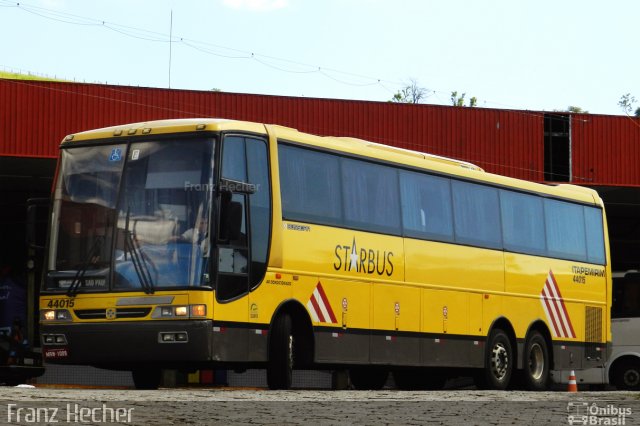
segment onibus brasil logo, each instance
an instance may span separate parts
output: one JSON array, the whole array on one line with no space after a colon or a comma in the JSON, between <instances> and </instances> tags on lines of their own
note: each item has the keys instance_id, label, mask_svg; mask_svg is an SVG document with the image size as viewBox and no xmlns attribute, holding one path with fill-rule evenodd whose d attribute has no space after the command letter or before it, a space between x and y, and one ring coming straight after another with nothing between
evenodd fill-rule
<instances>
[{"instance_id":1,"label":"onibus brasil logo","mask_svg":"<svg viewBox=\"0 0 640 426\"><path fill-rule=\"evenodd\" d=\"M568 402L567 409L568 414L567 421L569 425L626 425L626 419L632 415L632 409L627 407L619 407L613 404L607 404L604 406L599 405L595 402L591 403L585 402Z\"/></svg>"}]
</instances>

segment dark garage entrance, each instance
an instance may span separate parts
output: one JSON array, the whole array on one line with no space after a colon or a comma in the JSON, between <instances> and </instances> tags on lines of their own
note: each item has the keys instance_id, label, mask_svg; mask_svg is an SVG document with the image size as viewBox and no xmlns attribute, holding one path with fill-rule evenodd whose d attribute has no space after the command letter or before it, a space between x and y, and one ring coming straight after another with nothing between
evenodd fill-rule
<instances>
[{"instance_id":1,"label":"dark garage entrance","mask_svg":"<svg viewBox=\"0 0 640 426\"><path fill-rule=\"evenodd\" d=\"M29 340L34 342L35 332L33 326L37 324L36 299L44 252L40 251L31 258L34 267L28 268L29 253L26 239L27 199L49 197L56 165L56 159L8 157L0 157L0 300L0 328L10 327L13 320L17 317L26 322ZM27 322L28 308L32 319Z\"/></svg>"}]
</instances>

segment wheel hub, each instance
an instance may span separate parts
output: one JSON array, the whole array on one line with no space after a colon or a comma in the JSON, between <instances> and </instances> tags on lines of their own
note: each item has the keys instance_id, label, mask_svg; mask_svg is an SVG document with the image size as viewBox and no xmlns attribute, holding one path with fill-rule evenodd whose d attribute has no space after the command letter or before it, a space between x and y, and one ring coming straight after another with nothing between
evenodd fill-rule
<instances>
[{"instance_id":1,"label":"wheel hub","mask_svg":"<svg viewBox=\"0 0 640 426\"><path fill-rule=\"evenodd\" d=\"M632 369L625 371L625 372L623 376L624 382L627 386L632 387L638 386L640 383L640 374L637 370L633 370Z\"/></svg>"},{"instance_id":2,"label":"wheel hub","mask_svg":"<svg viewBox=\"0 0 640 426\"><path fill-rule=\"evenodd\" d=\"M534 343L531 347L529 355L529 364L528 362L529 372L531 377L536 380L540 380L543 374L545 366L544 363L544 356L543 351L541 347L538 343Z\"/></svg>"},{"instance_id":3,"label":"wheel hub","mask_svg":"<svg viewBox=\"0 0 640 426\"><path fill-rule=\"evenodd\" d=\"M502 380L506 375L508 370L509 364L509 359L507 350L503 343L497 343L493 348L491 357L491 361L492 373L498 380Z\"/></svg>"}]
</instances>

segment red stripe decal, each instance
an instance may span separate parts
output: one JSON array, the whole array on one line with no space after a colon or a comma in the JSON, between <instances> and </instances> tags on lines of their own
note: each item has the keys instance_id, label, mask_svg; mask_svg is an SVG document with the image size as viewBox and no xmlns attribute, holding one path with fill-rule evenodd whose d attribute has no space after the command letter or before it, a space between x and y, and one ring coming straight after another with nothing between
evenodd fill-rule
<instances>
[{"instance_id":1,"label":"red stripe decal","mask_svg":"<svg viewBox=\"0 0 640 426\"><path fill-rule=\"evenodd\" d=\"M546 305L548 314L554 330L555 335L558 337L562 337L560 331L556 322L555 314L548 298L546 295L545 289L543 289L542 297L545 304Z\"/></svg>"},{"instance_id":2,"label":"red stripe decal","mask_svg":"<svg viewBox=\"0 0 640 426\"><path fill-rule=\"evenodd\" d=\"M330 317L332 323L336 323L338 321L337 320L333 311L331 307L331 305L328 299L320 282L318 282L317 287L319 293L321 297L325 307Z\"/></svg>"},{"instance_id":3,"label":"red stripe decal","mask_svg":"<svg viewBox=\"0 0 640 426\"><path fill-rule=\"evenodd\" d=\"M310 300L317 315L321 322L327 322L326 318L325 318L323 313L318 304L316 298L312 295L311 299Z\"/></svg>"},{"instance_id":4,"label":"red stripe decal","mask_svg":"<svg viewBox=\"0 0 640 426\"><path fill-rule=\"evenodd\" d=\"M576 336L575 332L573 328L566 306L564 302L564 299L561 294L560 289L551 270L550 272L550 276L556 291L559 298L559 302L566 318L570 333L570 337L575 338Z\"/></svg>"}]
</instances>

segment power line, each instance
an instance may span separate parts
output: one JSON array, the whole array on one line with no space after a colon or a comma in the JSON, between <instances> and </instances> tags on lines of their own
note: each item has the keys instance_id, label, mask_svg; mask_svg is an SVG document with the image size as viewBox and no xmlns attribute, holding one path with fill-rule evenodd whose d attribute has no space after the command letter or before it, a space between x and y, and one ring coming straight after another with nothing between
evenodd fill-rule
<instances>
[{"instance_id":1,"label":"power line","mask_svg":"<svg viewBox=\"0 0 640 426\"><path fill-rule=\"evenodd\" d=\"M76 25L100 27L113 31L122 35L146 41L166 43L179 43L206 54L232 59L250 59L263 65L283 72L303 74L312 73L318 73L338 83L353 86L372 86L383 82L400 87L403 83L331 68L314 65L268 55L208 43L178 36L168 35L135 27L127 26L98 19L86 17L23 3L24 2L15 3L8 0L0 0L0 6L9 7L15 7L26 12L51 20L62 23ZM366 83L354 83L329 75L328 72L370 81ZM287 69L273 64L273 61L309 68L305 70L297 70ZM218 52L222 50L236 52L241 55L228 55Z\"/></svg>"},{"instance_id":2,"label":"power line","mask_svg":"<svg viewBox=\"0 0 640 426\"><path fill-rule=\"evenodd\" d=\"M104 28L124 36L146 41L158 43L169 43L170 49L172 45L178 43L205 54L228 59L249 60L278 71L293 74L318 74L339 84L355 87L368 87L377 86L392 94L398 92L387 87L405 88L407 84L403 82L383 79L332 68L319 66L292 60L214 44L173 35L171 30L169 35L140 28L123 25L99 19L87 17L37 6L22 2L16 2L8 0L0 0L0 7L15 8L43 18L70 25L89 26ZM428 89L442 105L450 105L448 98L452 91ZM518 106L506 104L486 99L478 99L478 101L500 108L518 110ZM352 80L365 80L365 82Z\"/></svg>"}]
</instances>

